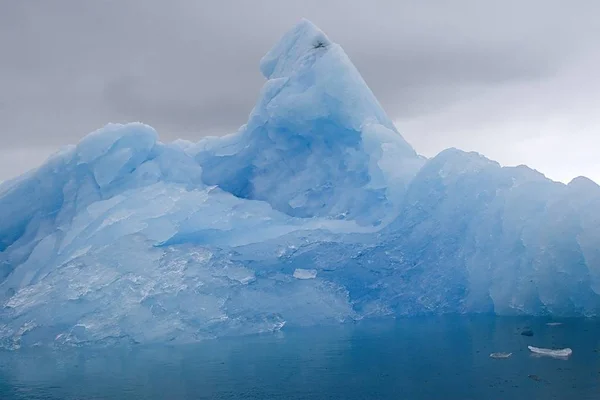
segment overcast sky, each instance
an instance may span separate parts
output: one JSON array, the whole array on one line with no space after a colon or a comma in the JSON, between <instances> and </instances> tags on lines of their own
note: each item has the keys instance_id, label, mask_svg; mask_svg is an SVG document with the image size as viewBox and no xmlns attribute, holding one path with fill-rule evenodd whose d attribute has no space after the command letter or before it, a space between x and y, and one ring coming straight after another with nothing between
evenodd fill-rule
<instances>
[{"instance_id":1,"label":"overcast sky","mask_svg":"<svg viewBox=\"0 0 600 400\"><path fill-rule=\"evenodd\" d=\"M257 67L261 57L301 16L310 19L345 49L402 133L418 152L431 157L448 146L477 151L506 165L528 164L556 180L566 181L583 174L600 182L600 22L600 1L507 0L501 1L343 0L335 1L235 0L0 0L0 181L39 165L50 153L109 122L143 121L155 127L164 142L180 137L195 140L209 134L228 134L245 122L264 81Z\"/></svg>"}]
</instances>

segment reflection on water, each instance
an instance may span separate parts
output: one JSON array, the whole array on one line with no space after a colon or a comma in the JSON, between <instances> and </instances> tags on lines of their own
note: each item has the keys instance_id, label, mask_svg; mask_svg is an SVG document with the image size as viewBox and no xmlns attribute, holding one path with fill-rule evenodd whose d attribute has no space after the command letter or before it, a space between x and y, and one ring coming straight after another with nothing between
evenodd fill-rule
<instances>
[{"instance_id":1,"label":"reflection on water","mask_svg":"<svg viewBox=\"0 0 600 400\"><path fill-rule=\"evenodd\" d=\"M600 399L600 322L580 319L562 320L563 324L550 326L547 319L452 316L419 318L295 330L269 335L222 339L188 346L168 347L141 347L113 349L71 349L67 351L31 350L0 353L0 399L8 399L339 399ZM572 348L573 354L565 360L535 357L527 350L528 345L545 348ZM513 353L509 358L491 358L490 353ZM521 335L524 329L530 329L534 336Z\"/></svg>"}]
</instances>

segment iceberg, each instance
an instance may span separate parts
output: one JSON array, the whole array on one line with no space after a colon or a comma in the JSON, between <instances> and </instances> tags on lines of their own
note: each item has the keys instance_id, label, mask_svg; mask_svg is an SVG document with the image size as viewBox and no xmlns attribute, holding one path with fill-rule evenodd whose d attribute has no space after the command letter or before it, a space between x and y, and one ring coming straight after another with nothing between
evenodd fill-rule
<instances>
[{"instance_id":1,"label":"iceberg","mask_svg":"<svg viewBox=\"0 0 600 400\"><path fill-rule=\"evenodd\" d=\"M140 123L110 124L57 153L39 168L0 185L0 347L108 345L120 343L183 343L224 336L277 331L286 327L333 324L370 318L452 313L490 313L509 315L595 316L600 314L600 187L586 178L577 178L567 185L555 182L524 166L506 168L478 154L449 149L430 159L418 155L399 133L341 47L305 19L283 36L259 63L266 82L245 126L229 136L163 143L152 128Z\"/></svg>"}]
</instances>

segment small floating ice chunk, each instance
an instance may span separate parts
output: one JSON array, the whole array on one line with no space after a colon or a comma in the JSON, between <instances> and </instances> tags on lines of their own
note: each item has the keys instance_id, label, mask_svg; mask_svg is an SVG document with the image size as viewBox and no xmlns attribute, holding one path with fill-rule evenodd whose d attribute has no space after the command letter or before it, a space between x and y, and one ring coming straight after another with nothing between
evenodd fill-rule
<instances>
[{"instance_id":1,"label":"small floating ice chunk","mask_svg":"<svg viewBox=\"0 0 600 400\"><path fill-rule=\"evenodd\" d=\"M550 322L545 324L548 326L559 326L563 324L560 322Z\"/></svg>"},{"instance_id":2,"label":"small floating ice chunk","mask_svg":"<svg viewBox=\"0 0 600 400\"><path fill-rule=\"evenodd\" d=\"M560 358L564 358L568 357L572 354L572 350L570 348L558 349L553 349L539 348L532 346L528 346L528 349L533 353L545 356L555 357Z\"/></svg>"},{"instance_id":3,"label":"small floating ice chunk","mask_svg":"<svg viewBox=\"0 0 600 400\"><path fill-rule=\"evenodd\" d=\"M539 376L534 374L530 374L529 376L528 374L528 378L529 378L537 382L539 382L543 381Z\"/></svg>"},{"instance_id":4,"label":"small floating ice chunk","mask_svg":"<svg viewBox=\"0 0 600 400\"><path fill-rule=\"evenodd\" d=\"M490 354L490 358L499 359L505 359L511 357L512 353L500 352L495 352Z\"/></svg>"},{"instance_id":5,"label":"small floating ice chunk","mask_svg":"<svg viewBox=\"0 0 600 400\"><path fill-rule=\"evenodd\" d=\"M308 279L312 279L316 278L317 274L317 270L313 269L295 269L293 276L294 278L299 279L305 280Z\"/></svg>"},{"instance_id":6,"label":"small floating ice chunk","mask_svg":"<svg viewBox=\"0 0 600 400\"><path fill-rule=\"evenodd\" d=\"M529 337L532 337L534 334L532 329L528 327L525 328L521 330L521 335Z\"/></svg>"}]
</instances>

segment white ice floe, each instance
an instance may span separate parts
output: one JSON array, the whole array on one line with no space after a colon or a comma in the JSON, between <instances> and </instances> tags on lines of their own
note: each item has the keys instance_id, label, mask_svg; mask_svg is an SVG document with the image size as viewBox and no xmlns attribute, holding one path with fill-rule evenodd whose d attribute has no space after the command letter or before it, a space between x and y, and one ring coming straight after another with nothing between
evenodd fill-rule
<instances>
[{"instance_id":1,"label":"white ice floe","mask_svg":"<svg viewBox=\"0 0 600 400\"><path fill-rule=\"evenodd\" d=\"M500 352L495 352L490 354L490 358L499 359L505 359L511 357L512 353Z\"/></svg>"},{"instance_id":2,"label":"white ice floe","mask_svg":"<svg viewBox=\"0 0 600 400\"><path fill-rule=\"evenodd\" d=\"M568 348L560 349L553 349L539 348L532 346L528 346L528 349L533 353L538 355L559 358L564 358L569 357L572 353L572 349Z\"/></svg>"},{"instance_id":3,"label":"white ice floe","mask_svg":"<svg viewBox=\"0 0 600 400\"><path fill-rule=\"evenodd\" d=\"M317 274L317 270L313 269L295 269L293 276L294 278L299 279L305 280L308 279L312 279L316 278Z\"/></svg>"}]
</instances>

